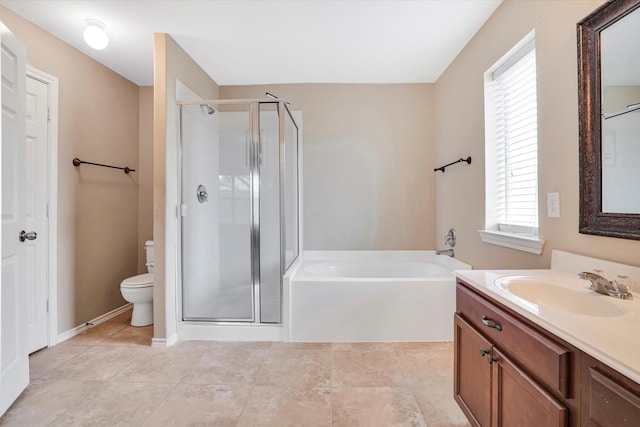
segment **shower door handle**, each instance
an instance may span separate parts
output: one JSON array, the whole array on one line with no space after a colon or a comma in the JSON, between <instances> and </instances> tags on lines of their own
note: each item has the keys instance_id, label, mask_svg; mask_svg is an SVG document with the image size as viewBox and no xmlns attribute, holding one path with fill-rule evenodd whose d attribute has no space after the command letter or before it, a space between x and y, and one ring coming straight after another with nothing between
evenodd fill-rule
<instances>
[{"instance_id":1,"label":"shower door handle","mask_svg":"<svg viewBox=\"0 0 640 427\"><path fill-rule=\"evenodd\" d=\"M245 166L250 166L251 162L251 148L250 135L249 130L245 130Z\"/></svg>"},{"instance_id":2,"label":"shower door handle","mask_svg":"<svg viewBox=\"0 0 640 427\"><path fill-rule=\"evenodd\" d=\"M259 166L263 163L263 147L264 133L265 132L261 131L259 133L259 137L257 143L257 160Z\"/></svg>"}]
</instances>

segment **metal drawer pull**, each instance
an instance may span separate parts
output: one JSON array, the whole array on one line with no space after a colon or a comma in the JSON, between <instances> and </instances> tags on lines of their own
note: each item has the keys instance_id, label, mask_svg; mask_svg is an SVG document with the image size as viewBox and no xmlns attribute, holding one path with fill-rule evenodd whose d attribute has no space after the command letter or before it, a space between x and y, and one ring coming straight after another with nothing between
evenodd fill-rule
<instances>
[{"instance_id":1,"label":"metal drawer pull","mask_svg":"<svg viewBox=\"0 0 640 427\"><path fill-rule=\"evenodd\" d=\"M484 356L490 353L490 350L485 350L487 349L480 348L480 355L483 356Z\"/></svg>"},{"instance_id":2,"label":"metal drawer pull","mask_svg":"<svg viewBox=\"0 0 640 427\"><path fill-rule=\"evenodd\" d=\"M482 318L482 322L485 326L496 329L496 330L501 331L502 331L502 329L501 325L488 318L486 315L483 315Z\"/></svg>"},{"instance_id":3,"label":"metal drawer pull","mask_svg":"<svg viewBox=\"0 0 640 427\"><path fill-rule=\"evenodd\" d=\"M497 358L490 356L492 355L487 355L486 357L489 364L493 364L491 363L496 362L499 360Z\"/></svg>"}]
</instances>

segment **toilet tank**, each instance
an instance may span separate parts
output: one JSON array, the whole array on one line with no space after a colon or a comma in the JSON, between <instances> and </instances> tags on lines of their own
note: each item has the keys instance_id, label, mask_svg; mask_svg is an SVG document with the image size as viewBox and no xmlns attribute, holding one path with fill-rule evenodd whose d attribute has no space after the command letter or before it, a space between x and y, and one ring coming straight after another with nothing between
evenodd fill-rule
<instances>
[{"instance_id":1,"label":"toilet tank","mask_svg":"<svg viewBox=\"0 0 640 427\"><path fill-rule=\"evenodd\" d=\"M146 263L147 269L149 273L153 273L154 269L154 245L153 241L146 241L145 244L146 259Z\"/></svg>"}]
</instances>

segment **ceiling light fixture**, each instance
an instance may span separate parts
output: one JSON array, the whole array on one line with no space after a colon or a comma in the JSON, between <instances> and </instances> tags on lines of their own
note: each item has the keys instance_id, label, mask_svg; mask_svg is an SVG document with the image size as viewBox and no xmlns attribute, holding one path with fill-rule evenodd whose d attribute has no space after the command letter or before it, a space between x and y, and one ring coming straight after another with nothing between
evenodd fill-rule
<instances>
[{"instance_id":1,"label":"ceiling light fixture","mask_svg":"<svg viewBox=\"0 0 640 427\"><path fill-rule=\"evenodd\" d=\"M91 47L98 50L104 49L108 45L109 41L108 37L104 29L104 24L98 20L88 19L85 21L87 26L84 31L83 36L86 43Z\"/></svg>"}]
</instances>

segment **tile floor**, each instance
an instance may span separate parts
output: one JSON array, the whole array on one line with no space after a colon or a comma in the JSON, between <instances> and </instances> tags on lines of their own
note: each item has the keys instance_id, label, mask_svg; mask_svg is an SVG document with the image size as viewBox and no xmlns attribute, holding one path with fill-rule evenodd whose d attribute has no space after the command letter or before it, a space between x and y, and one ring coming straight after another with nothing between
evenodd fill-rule
<instances>
[{"instance_id":1,"label":"tile floor","mask_svg":"<svg viewBox=\"0 0 640 427\"><path fill-rule=\"evenodd\" d=\"M59 345L33 354L30 359L31 384L0 420L1 426L350 426L468 426L466 420L452 398L452 373L453 349L451 343L296 343L186 341L169 348L150 348L152 327L136 328L129 326L129 311Z\"/></svg>"}]
</instances>

